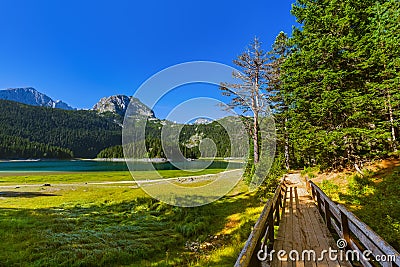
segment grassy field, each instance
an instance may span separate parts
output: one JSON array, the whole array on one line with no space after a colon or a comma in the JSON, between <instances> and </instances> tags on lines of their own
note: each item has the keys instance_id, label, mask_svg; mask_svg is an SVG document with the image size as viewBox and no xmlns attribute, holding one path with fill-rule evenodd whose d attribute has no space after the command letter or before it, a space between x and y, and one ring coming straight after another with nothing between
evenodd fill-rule
<instances>
[{"instance_id":1,"label":"grassy field","mask_svg":"<svg viewBox=\"0 0 400 267\"><path fill-rule=\"evenodd\" d=\"M15 173L0 173L0 186L9 184L40 183L74 183L97 182L133 181L132 177L129 171L117 171L115 172L92 172L76 173L72 172L68 173L56 173L52 172L32 173L23 174ZM138 171L134 173L134 178L138 180L167 178L182 177L220 173L226 169L206 169L204 170L194 171L170 170L159 170L158 172L142 171Z\"/></svg>"},{"instance_id":2,"label":"grassy field","mask_svg":"<svg viewBox=\"0 0 400 267\"><path fill-rule=\"evenodd\" d=\"M399 179L400 171L400 160L386 160L371 165L365 168L363 176L357 173L348 171L331 174L318 173L318 169L309 169L303 172L313 179L327 195L335 201L344 205L382 237L393 246L396 250L400 251L400 195L399 197L400 187Z\"/></svg>"},{"instance_id":3,"label":"grassy field","mask_svg":"<svg viewBox=\"0 0 400 267\"><path fill-rule=\"evenodd\" d=\"M211 204L195 208L178 208L161 203L149 197L134 184L90 184L89 182L113 181L114 182L131 180L128 172L94 173L43 174L18 176L0 176L0 237L2 241L0 245L0 265L11 266L157 266L232 266L245 241L261 211L263 205L259 200L257 193L248 193L245 185L241 183L227 196ZM163 177L179 177L188 175L179 171L165 171ZM136 175L147 175L144 171ZM42 185L49 182L51 186Z\"/></svg>"}]
</instances>

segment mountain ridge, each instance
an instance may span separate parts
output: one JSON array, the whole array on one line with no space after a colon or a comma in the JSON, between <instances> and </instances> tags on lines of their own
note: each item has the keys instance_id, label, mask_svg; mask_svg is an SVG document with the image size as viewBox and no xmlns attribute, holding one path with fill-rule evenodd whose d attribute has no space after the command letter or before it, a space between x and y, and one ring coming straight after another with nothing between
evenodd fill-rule
<instances>
[{"instance_id":1,"label":"mountain ridge","mask_svg":"<svg viewBox=\"0 0 400 267\"><path fill-rule=\"evenodd\" d=\"M36 106L55 108L67 110L77 110L66 103L60 100L54 100L45 94L38 91L32 87L20 87L18 88L9 88L0 90L0 99L5 100L14 101L19 103Z\"/></svg>"},{"instance_id":2,"label":"mountain ridge","mask_svg":"<svg viewBox=\"0 0 400 267\"><path fill-rule=\"evenodd\" d=\"M120 94L102 97L93 107L91 110L97 111L99 113L103 113L110 112L124 117L129 106L129 115L134 115L152 118L156 118L153 110L152 110L137 98L127 96ZM68 110L77 110L61 100L54 100L50 97L32 87L20 87L16 88L0 89L0 99L2 100L13 101L19 103L28 105Z\"/></svg>"}]
</instances>

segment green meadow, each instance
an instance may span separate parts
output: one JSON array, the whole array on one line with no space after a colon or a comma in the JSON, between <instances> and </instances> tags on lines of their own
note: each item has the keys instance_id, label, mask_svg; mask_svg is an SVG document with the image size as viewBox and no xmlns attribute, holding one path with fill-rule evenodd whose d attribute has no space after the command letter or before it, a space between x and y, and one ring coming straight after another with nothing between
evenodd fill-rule
<instances>
[{"instance_id":1,"label":"green meadow","mask_svg":"<svg viewBox=\"0 0 400 267\"><path fill-rule=\"evenodd\" d=\"M21 174L17 173L0 173L0 185L34 183L72 183L107 182L134 181L129 171L115 171L113 172L77 172L61 173L49 172ZM226 169L206 169L202 170L193 170L189 171L179 170L160 170L156 172L154 171L137 171L133 173L136 180L150 180L164 178L169 178L193 176L218 173L223 171Z\"/></svg>"},{"instance_id":2,"label":"green meadow","mask_svg":"<svg viewBox=\"0 0 400 267\"><path fill-rule=\"evenodd\" d=\"M10 266L168 266L232 266L235 261L263 207L259 193L249 193L246 186L241 182L226 196L215 202L204 206L193 208L183 208L170 206L151 198L134 183L129 172L95 172L93 173L50 173L19 175L15 174L11 175L2 174L0 178L0 257L1 265ZM199 172L160 171L161 175L168 178L215 173L223 170L207 170ZM138 172L134 175L143 179L156 179L148 172ZM129 183L117 183L123 181L132 181ZM191 186L197 186L195 181Z\"/></svg>"}]
</instances>

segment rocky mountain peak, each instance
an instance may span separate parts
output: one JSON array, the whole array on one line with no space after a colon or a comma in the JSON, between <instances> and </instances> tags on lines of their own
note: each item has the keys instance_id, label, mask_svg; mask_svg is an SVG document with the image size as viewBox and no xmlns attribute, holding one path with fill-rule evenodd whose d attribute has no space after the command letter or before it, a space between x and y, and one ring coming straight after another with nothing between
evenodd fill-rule
<instances>
[{"instance_id":1,"label":"rocky mountain peak","mask_svg":"<svg viewBox=\"0 0 400 267\"><path fill-rule=\"evenodd\" d=\"M68 110L73 110L74 108L63 102L59 100L55 101L48 96L38 91L32 87L25 87L21 88L11 88L0 90L0 99L8 100L17 102L29 105L47 107L63 109Z\"/></svg>"},{"instance_id":2,"label":"rocky mountain peak","mask_svg":"<svg viewBox=\"0 0 400 267\"><path fill-rule=\"evenodd\" d=\"M197 125L202 124L208 124L212 122L213 122L213 120L208 118L198 118L193 122L191 123Z\"/></svg>"},{"instance_id":3,"label":"rocky mountain peak","mask_svg":"<svg viewBox=\"0 0 400 267\"><path fill-rule=\"evenodd\" d=\"M124 116L130 103L131 103L131 112L130 110L131 115L137 115L149 117L154 117L154 112L137 98L131 98L125 95L113 95L115 96L104 97L99 100L99 102L94 105L93 110L100 112L98 113L110 112L118 114Z\"/></svg>"}]
</instances>

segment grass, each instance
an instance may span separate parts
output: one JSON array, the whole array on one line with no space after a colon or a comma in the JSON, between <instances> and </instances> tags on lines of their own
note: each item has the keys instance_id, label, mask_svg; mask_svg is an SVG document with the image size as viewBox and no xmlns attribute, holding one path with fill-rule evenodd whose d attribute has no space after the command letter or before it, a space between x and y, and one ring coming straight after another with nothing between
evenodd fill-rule
<instances>
[{"instance_id":1,"label":"grass","mask_svg":"<svg viewBox=\"0 0 400 267\"><path fill-rule=\"evenodd\" d=\"M348 208L358 217L375 231L379 235L389 243L397 250L400 251L400 195L399 197L400 187L399 179L400 171L400 166L393 166L389 168L377 168L374 170L368 170L364 171L364 176L357 174L346 175L344 179L347 183L343 184L343 177L329 180L323 180L318 184L324 192L334 200L344 205Z\"/></svg>"},{"instance_id":2,"label":"grass","mask_svg":"<svg viewBox=\"0 0 400 267\"><path fill-rule=\"evenodd\" d=\"M118 181L130 179L129 172L115 172L111 173L77 173L17 176L5 176L0 178L2 182L0 186L13 183L28 183L18 188L0 188L0 259L1 265L10 266L149 266L232 266L236 259L262 209L257 192L248 193L245 185L241 183L227 196L206 206L194 208L182 208L170 206L148 197L142 190L131 185L122 184L114 185L92 185L83 183L90 181ZM162 175L169 177L180 176L179 172L167 171ZM37 185L48 181L52 186ZM77 184L73 185L61 185L67 182ZM144 178L145 173L137 172Z\"/></svg>"},{"instance_id":3,"label":"grass","mask_svg":"<svg viewBox=\"0 0 400 267\"><path fill-rule=\"evenodd\" d=\"M316 177L320 171L320 170L319 166L315 166L317 167L309 167L305 168L301 171L301 175L303 176L307 176L310 179L312 179Z\"/></svg>"},{"instance_id":4,"label":"grass","mask_svg":"<svg viewBox=\"0 0 400 267\"><path fill-rule=\"evenodd\" d=\"M337 200L339 197L339 186L333 182L329 180L323 180L319 185L319 186L324 192L327 196L333 200Z\"/></svg>"},{"instance_id":5,"label":"grass","mask_svg":"<svg viewBox=\"0 0 400 267\"><path fill-rule=\"evenodd\" d=\"M0 173L0 185L17 184L29 184L34 183L38 184L51 183L55 184L58 183L73 183L96 182L102 182L131 181L133 179L129 171L118 171L114 172L97 172L75 173L74 172L68 173L54 173L50 172L40 173L30 173L23 175L16 173ZM134 179L139 180L169 178L194 176L219 173L226 169L203 169L205 170L194 171L172 170L146 171L140 171L134 172Z\"/></svg>"}]
</instances>

